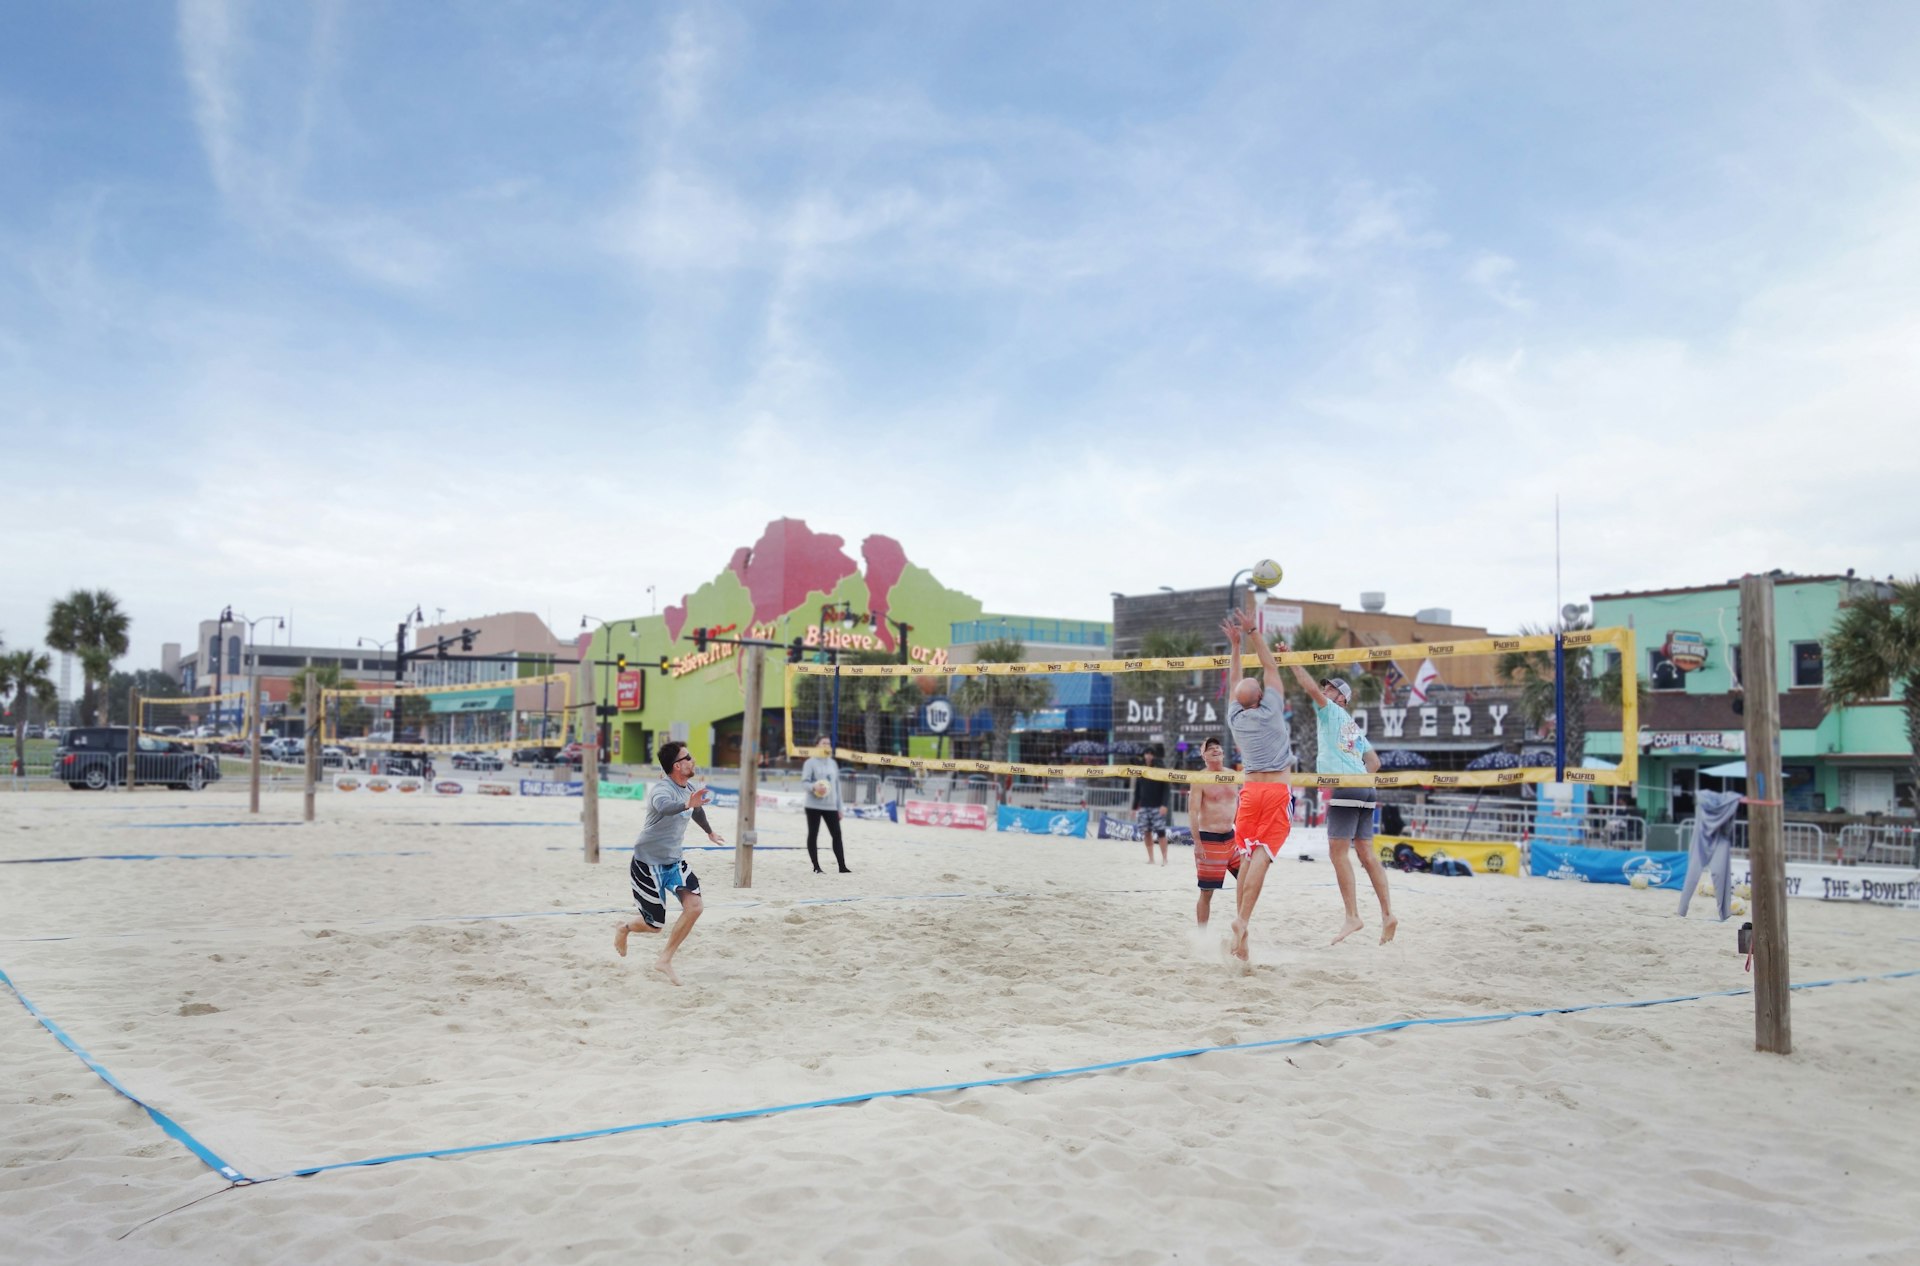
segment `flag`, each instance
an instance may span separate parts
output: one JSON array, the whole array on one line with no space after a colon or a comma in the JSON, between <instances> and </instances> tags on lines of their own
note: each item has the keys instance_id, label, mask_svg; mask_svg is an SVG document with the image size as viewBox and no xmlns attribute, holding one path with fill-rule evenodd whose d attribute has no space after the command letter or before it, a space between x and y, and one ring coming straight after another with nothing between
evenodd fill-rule
<instances>
[{"instance_id":1,"label":"flag","mask_svg":"<svg viewBox=\"0 0 1920 1266\"><path fill-rule=\"evenodd\" d=\"M1383 685L1383 702L1388 705L1392 705L1396 698L1397 692L1406 679L1404 674L1396 662L1389 662L1386 667Z\"/></svg>"},{"instance_id":2,"label":"flag","mask_svg":"<svg viewBox=\"0 0 1920 1266\"><path fill-rule=\"evenodd\" d=\"M1412 682L1409 697L1409 704L1421 704L1425 702L1427 692L1431 687L1440 683L1440 676L1431 658L1424 660Z\"/></svg>"}]
</instances>

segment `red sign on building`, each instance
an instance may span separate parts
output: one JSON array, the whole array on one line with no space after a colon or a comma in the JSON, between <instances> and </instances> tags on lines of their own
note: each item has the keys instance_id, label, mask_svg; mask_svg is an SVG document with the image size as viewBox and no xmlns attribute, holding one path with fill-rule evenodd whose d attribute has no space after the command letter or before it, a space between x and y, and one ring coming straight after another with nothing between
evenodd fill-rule
<instances>
[{"instance_id":1,"label":"red sign on building","mask_svg":"<svg viewBox=\"0 0 1920 1266\"><path fill-rule=\"evenodd\" d=\"M644 673L639 671L621 672L618 677L616 701L618 710L625 711L636 711L644 708Z\"/></svg>"}]
</instances>

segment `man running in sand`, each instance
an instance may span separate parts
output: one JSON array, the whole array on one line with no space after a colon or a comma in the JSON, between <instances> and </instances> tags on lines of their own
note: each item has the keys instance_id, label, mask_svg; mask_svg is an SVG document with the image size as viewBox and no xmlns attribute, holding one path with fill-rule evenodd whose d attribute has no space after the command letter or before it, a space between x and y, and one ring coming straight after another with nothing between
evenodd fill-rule
<instances>
[{"instance_id":1,"label":"man running in sand","mask_svg":"<svg viewBox=\"0 0 1920 1266\"><path fill-rule=\"evenodd\" d=\"M1203 933L1208 926L1212 894L1223 888L1225 875L1230 871L1238 878L1240 865L1232 856L1234 822L1239 800L1239 788L1232 784L1204 782L1190 785L1189 819L1193 832L1198 888L1196 919L1198 927ZM1222 744L1219 739L1210 737L1202 743L1201 753L1205 769L1211 773L1225 773Z\"/></svg>"},{"instance_id":2,"label":"man running in sand","mask_svg":"<svg viewBox=\"0 0 1920 1266\"><path fill-rule=\"evenodd\" d=\"M1268 871L1290 833L1289 804L1292 792L1284 778L1294 759L1285 714L1283 683L1273 652L1249 621L1235 610L1221 626L1232 650L1229 680L1234 683L1228 709L1228 726L1245 763L1244 782L1235 821L1234 856L1241 862L1236 891L1236 914L1228 947L1232 957L1249 963L1249 924ZM1263 670L1262 679L1242 678L1242 639L1249 633Z\"/></svg>"},{"instance_id":3,"label":"man running in sand","mask_svg":"<svg viewBox=\"0 0 1920 1266\"><path fill-rule=\"evenodd\" d=\"M1356 846L1374 889L1383 918L1381 944L1392 941L1399 922L1391 910L1389 886L1385 870L1372 845L1377 792L1374 788L1333 787L1326 822L1331 856L1345 912L1344 922L1331 943L1336 945L1365 926L1358 914L1355 883L1349 853ZM1381 761L1345 707L1351 701L1351 687L1344 678L1330 677L1317 682L1302 667L1294 665L1294 677L1314 703L1317 729L1317 772L1324 774L1378 773Z\"/></svg>"},{"instance_id":4,"label":"man running in sand","mask_svg":"<svg viewBox=\"0 0 1920 1266\"><path fill-rule=\"evenodd\" d=\"M709 824L703 806L712 798L709 789L689 787L697 768L684 742L670 741L660 746L659 759L666 776L648 791L645 821L636 839L630 869L631 889L640 915L617 924L613 945L618 955L626 956L629 933L658 933L665 927L665 893L672 892L682 908L653 967L675 985L681 983L672 965L673 956L689 934L703 908L699 879L683 859L683 840L689 816L715 845L726 842Z\"/></svg>"}]
</instances>

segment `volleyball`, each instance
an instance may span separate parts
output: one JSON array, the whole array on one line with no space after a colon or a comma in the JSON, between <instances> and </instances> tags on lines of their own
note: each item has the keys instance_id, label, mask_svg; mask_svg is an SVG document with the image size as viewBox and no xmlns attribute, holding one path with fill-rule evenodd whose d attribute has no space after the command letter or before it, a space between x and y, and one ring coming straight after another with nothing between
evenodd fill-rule
<instances>
[{"instance_id":1,"label":"volleyball","mask_svg":"<svg viewBox=\"0 0 1920 1266\"><path fill-rule=\"evenodd\" d=\"M1250 582L1254 587L1262 590L1269 589L1279 584L1283 576L1283 569L1277 561L1270 559L1263 559L1252 567L1250 574Z\"/></svg>"},{"instance_id":2,"label":"volleyball","mask_svg":"<svg viewBox=\"0 0 1920 1266\"><path fill-rule=\"evenodd\" d=\"M1636 874L1631 877L1629 881L1631 887L1638 889L1646 889L1650 887L1650 880L1648 876L1644 874Z\"/></svg>"},{"instance_id":3,"label":"volleyball","mask_svg":"<svg viewBox=\"0 0 1920 1266\"><path fill-rule=\"evenodd\" d=\"M822 779L814 782L811 787L811 793L814 798L823 799L828 796L830 788L829 781Z\"/></svg>"}]
</instances>

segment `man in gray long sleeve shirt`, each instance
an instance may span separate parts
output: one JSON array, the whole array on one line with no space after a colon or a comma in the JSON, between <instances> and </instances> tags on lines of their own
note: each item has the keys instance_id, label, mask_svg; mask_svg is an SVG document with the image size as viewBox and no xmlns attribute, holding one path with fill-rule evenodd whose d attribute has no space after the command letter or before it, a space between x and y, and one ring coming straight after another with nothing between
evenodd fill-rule
<instances>
[{"instance_id":1,"label":"man in gray long sleeve shirt","mask_svg":"<svg viewBox=\"0 0 1920 1266\"><path fill-rule=\"evenodd\" d=\"M667 776L650 789L646 803L646 819L636 840L629 873L633 897L640 911L637 917L617 923L613 947L624 958L630 932L657 933L665 926L665 894L672 891L682 908L653 967L677 986L680 981L672 965L672 957L687 937L703 908L698 878L683 859L683 840L689 817L716 844L726 843L710 826L703 807L711 797L708 789L690 787L697 768L684 742L670 741L661 746L658 757Z\"/></svg>"}]
</instances>

